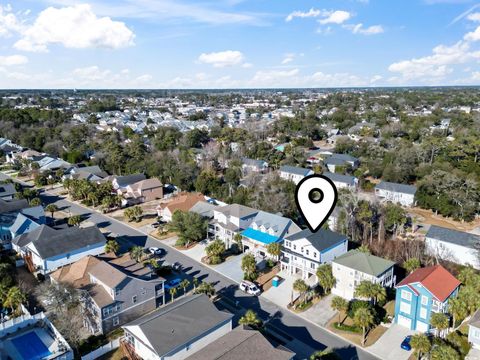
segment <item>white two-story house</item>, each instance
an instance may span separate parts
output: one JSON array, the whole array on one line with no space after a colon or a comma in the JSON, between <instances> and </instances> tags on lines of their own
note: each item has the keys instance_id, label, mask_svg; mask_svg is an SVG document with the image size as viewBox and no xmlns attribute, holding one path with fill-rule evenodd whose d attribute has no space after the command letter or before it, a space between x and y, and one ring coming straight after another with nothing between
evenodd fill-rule
<instances>
[{"instance_id":1,"label":"white two-story house","mask_svg":"<svg viewBox=\"0 0 480 360\"><path fill-rule=\"evenodd\" d=\"M305 177L314 174L314 172L310 169L303 168L299 167L289 166L283 166L279 168L280 177L283 179L291 181L297 184Z\"/></svg>"},{"instance_id":2,"label":"white two-story house","mask_svg":"<svg viewBox=\"0 0 480 360\"><path fill-rule=\"evenodd\" d=\"M329 230L321 229L313 234L309 229L305 229L290 236L286 237L283 245L281 263L281 269L291 275L300 275L303 279L307 279L313 276L316 278L316 270L322 264L331 262L339 256L347 252L348 248L348 240L346 236Z\"/></svg>"},{"instance_id":3,"label":"white two-story house","mask_svg":"<svg viewBox=\"0 0 480 360\"><path fill-rule=\"evenodd\" d=\"M339 173L324 172L322 175L328 178L333 182L337 189L341 189L343 188L348 189L352 191L356 191L358 187L358 178L354 177L354 176L338 174Z\"/></svg>"},{"instance_id":4,"label":"white two-story house","mask_svg":"<svg viewBox=\"0 0 480 360\"><path fill-rule=\"evenodd\" d=\"M387 201L394 203L398 203L404 206L415 206L415 198L416 188L415 186L388 182L383 181L375 186L375 195L382 200Z\"/></svg>"},{"instance_id":5,"label":"white two-story house","mask_svg":"<svg viewBox=\"0 0 480 360\"><path fill-rule=\"evenodd\" d=\"M394 262L363 252L356 250L352 250L338 257L332 261L332 273L336 280L335 285L332 289L332 294L339 296L347 300L351 300L355 298L355 290L359 283L363 281L367 281L380 284L384 287L392 287L395 285Z\"/></svg>"},{"instance_id":6,"label":"white two-story house","mask_svg":"<svg viewBox=\"0 0 480 360\"><path fill-rule=\"evenodd\" d=\"M230 248L234 243L234 236L240 233L250 225L259 211L255 209L246 206L235 204L224 206L213 209L213 218L210 222L208 227L209 237L222 240L226 244L226 248Z\"/></svg>"}]
</instances>

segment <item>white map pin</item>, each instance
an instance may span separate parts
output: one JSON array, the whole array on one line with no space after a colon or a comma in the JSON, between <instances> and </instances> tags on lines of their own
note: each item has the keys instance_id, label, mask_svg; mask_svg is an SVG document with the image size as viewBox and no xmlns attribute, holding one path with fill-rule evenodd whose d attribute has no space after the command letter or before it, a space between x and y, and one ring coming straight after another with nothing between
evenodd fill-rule
<instances>
[{"instance_id":1,"label":"white map pin","mask_svg":"<svg viewBox=\"0 0 480 360\"><path fill-rule=\"evenodd\" d=\"M313 232L318 231L331 214L337 201L338 195L337 190L333 182L328 178L321 175L315 174L303 178L299 183L296 188L295 198L298 210L306 222L309 228Z\"/></svg>"}]
</instances>

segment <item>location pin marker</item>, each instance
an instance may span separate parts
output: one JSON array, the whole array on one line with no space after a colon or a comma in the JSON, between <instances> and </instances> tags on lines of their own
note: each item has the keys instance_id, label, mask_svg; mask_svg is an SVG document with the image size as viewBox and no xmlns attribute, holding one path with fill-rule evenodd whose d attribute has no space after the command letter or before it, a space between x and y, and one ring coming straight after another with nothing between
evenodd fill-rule
<instances>
[{"instance_id":1,"label":"location pin marker","mask_svg":"<svg viewBox=\"0 0 480 360\"><path fill-rule=\"evenodd\" d=\"M336 187L330 179L321 175L315 174L303 178L298 184L296 188L295 198L298 210L312 232L318 231L331 214L334 208L338 198L338 195Z\"/></svg>"}]
</instances>

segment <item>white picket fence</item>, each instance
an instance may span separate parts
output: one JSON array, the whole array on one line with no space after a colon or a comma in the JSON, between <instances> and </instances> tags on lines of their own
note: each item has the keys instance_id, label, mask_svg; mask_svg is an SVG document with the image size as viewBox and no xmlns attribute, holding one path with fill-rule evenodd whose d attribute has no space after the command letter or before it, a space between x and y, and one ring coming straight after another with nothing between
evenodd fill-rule
<instances>
[{"instance_id":1,"label":"white picket fence","mask_svg":"<svg viewBox=\"0 0 480 360\"><path fill-rule=\"evenodd\" d=\"M82 360L92 360L96 359L109 352L118 348L119 348L121 338L118 338L99 348L95 350L88 354L81 357Z\"/></svg>"}]
</instances>

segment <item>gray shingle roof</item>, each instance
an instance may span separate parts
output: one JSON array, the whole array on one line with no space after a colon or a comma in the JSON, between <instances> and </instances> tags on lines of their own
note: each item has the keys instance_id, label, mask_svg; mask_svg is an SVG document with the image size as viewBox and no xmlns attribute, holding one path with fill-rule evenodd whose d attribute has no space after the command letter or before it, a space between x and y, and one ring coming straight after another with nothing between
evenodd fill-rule
<instances>
[{"instance_id":1,"label":"gray shingle roof","mask_svg":"<svg viewBox=\"0 0 480 360\"><path fill-rule=\"evenodd\" d=\"M364 273L375 276L378 276L382 274L393 266L394 266L394 262L366 253L356 250L352 250L336 258L333 262Z\"/></svg>"},{"instance_id":2,"label":"gray shingle roof","mask_svg":"<svg viewBox=\"0 0 480 360\"><path fill-rule=\"evenodd\" d=\"M8 200L10 201L0 199L0 214L13 211L18 211L25 208L29 207L28 201L25 199L18 199Z\"/></svg>"},{"instance_id":3,"label":"gray shingle roof","mask_svg":"<svg viewBox=\"0 0 480 360\"><path fill-rule=\"evenodd\" d=\"M298 167L290 166L285 165L280 167L280 172L284 172L293 174L297 175L306 176L313 170L310 169Z\"/></svg>"},{"instance_id":4,"label":"gray shingle roof","mask_svg":"<svg viewBox=\"0 0 480 360\"><path fill-rule=\"evenodd\" d=\"M203 335L210 330L232 319L233 315L222 311L217 310L213 304L206 295L200 294L199 295L187 296L177 300L161 308L154 312L133 321L123 327L127 329L134 327L138 327L153 348L157 355L161 357L178 349L194 339Z\"/></svg>"},{"instance_id":5,"label":"gray shingle roof","mask_svg":"<svg viewBox=\"0 0 480 360\"><path fill-rule=\"evenodd\" d=\"M354 162L354 163L359 161L358 159L350 155L346 154L339 154L335 153L328 157L325 161L326 164L340 165L344 164L348 162Z\"/></svg>"},{"instance_id":6,"label":"gray shingle roof","mask_svg":"<svg viewBox=\"0 0 480 360\"><path fill-rule=\"evenodd\" d=\"M191 207L189 211L192 212L196 213L204 217L211 218L213 218L213 210L217 208L217 206L207 202L201 201L200 201Z\"/></svg>"},{"instance_id":7,"label":"gray shingle roof","mask_svg":"<svg viewBox=\"0 0 480 360\"><path fill-rule=\"evenodd\" d=\"M118 185L121 187L126 187L126 186L146 179L146 176L143 174L134 174L130 175L122 176L117 176L113 177L117 180Z\"/></svg>"},{"instance_id":8,"label":"gray shingle roof","mask_svg":"<svg viewBox=\"0 0 480 360\"><path fill-rule=\"evenodd\" d=\"M402 184L383 181L377 185L376 184L375 189L379 189L396 192L401 193L414 195L416 192L416 187L411 185Z\"/></svg>"},{"instance_id":9,"label":"gray shingle roof","mask_svg":"<svg viewBox=\"0 0 480 360\"><path fill-rule=\"evenodd\" d=\"M312 233L309 229L305 229L290 236L284 239L290 241L294 241L306 238L312 245L315 248L320 252L321 252L342 242L347 240L347 236L325 229L321 229L314 233Z\"/></svg>"},{"instance_id":10,"label":"gray shingle roof","mask_svg":"<svg viewBox=\"0 0 480 360\"><path fill-rule=\"evenodd\" d=\"M427 239L428 238L436 239L441 241L455 244L466 247L473 248L476 244L480 244L480 236L475 234L464 232L442 227L434 225L431 226L426 235Z\"/></svg>"},{"instance_id":11,"label":"gray shingle roof","mask_svg":"<svg viewBox=\"0 0 480 360\"><path fill-rule=\"evenodd\" d=\"M336 173L325 172L325 173L321 174L330 179L334 182L345 183L351 185L352 187L355 183L356 178L354 176L338 174Z\"/></svg>"},{"instance_id":12,"label":"gray shingle roof","mask_svg":"<svg viewBox=\"0 0 480 360\"><path fill-rule=\"evenodd\" d=\"M295 354L286 350L275 348L270 343L260 332L254 330L238 327L216 340L187 358L186 360L276 360L287 360L292 359Z\"/></svg>"},{"instance_id":13,"label":"gray shingle roof","mask_svg":"<svg viewBox=\"0 0 480 360\"><path fill-rule=\"evenodd\" d=\"M231 216L241 218L252 215L258 213L258 210L242 205L236 204L232 204L226 206L218 207L214 210L220 212L226 215L227 216Z\"/></svg>"},{"instance_id":14,"label":"gray shingle roof","mask_svg":"<svg viewBox=\"0 0 480 360\"><path fill-rule=\"evenodd\" d=\"M41 225L30 232L16 237L12 242L19 247L27 246L29 243L33 243L39 254L44 260L52 257L69 253L79 249L95 245L106 243L105 237L96 226L84 228L72 227L64 229L56 230L45 225Z\"/></svg>"},{"instance_id":15,"label":"gray shingle roof","mask_svg":"<svg viewBox=\"0 0 480 360\"><path fill-rule=\"evenodd\" d=\"M262 211L259 211L253 220L251 225L248 227L253 228L253 224L255 224L259 227L264 226L268 229L271 228L274 232L273 236L280 237L285 236L291 234L297 233L300 229L293 221L288 218L284 217L274 214Z\"/></svg>"},{"instance_id":16,"label":"gray shingle roof","mask_svg":"<svg viewBox=\"0 0 480 360\"><path fill-rule=\"evenodd\" d=\"M10 183L5 183L7 184L0 184L0 197L6 197L13 196L17 192L15 188L14 184Z\"/></svg>"}]
</instances>

